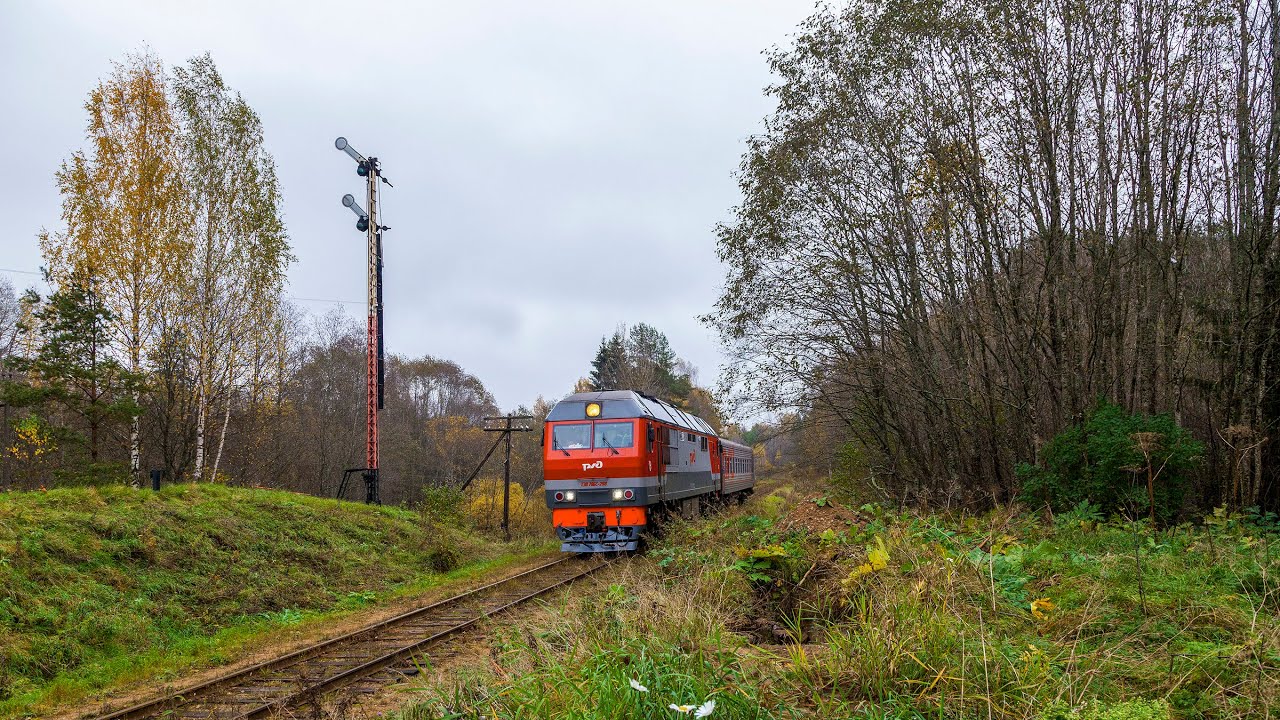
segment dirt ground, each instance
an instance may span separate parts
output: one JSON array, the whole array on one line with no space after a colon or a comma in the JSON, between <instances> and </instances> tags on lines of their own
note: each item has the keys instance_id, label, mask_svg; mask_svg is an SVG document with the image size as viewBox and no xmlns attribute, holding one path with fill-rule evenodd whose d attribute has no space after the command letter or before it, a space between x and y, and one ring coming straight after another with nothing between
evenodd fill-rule
<instances>
[{"instance_id":1,"label":"dirt ground","mask_svg":"<svg viewBox=\"0 0 1280 720\"><path fill-rule=\"evenodd\" d=\"M805 528L817 534L829 529L838 532L846 530L851 527L864 525L870 520L856 511L834 504L824 496L814 496L800 499L788 508L779 524L780 529Z\"/></svg>"}]
</instances>

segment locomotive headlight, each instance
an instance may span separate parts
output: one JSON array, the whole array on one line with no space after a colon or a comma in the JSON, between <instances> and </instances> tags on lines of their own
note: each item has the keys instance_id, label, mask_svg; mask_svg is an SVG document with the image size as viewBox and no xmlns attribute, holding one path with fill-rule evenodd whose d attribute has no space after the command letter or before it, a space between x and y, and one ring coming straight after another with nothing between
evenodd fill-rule
<instances>
[{"instance_id":1,"label":"locomotive headlight","mask_svg":"<svg viewBox=\"0 0 1280 720\"><path fill-rule=\"evenodd\" d=\"M623 489L614 489L612 492L612 497L614 501L622 500L624 496Z\"/></svg>"},{"instance_id":2,"label":"locomotive headlight","mask_svg":"<svg viewBox=\"0 0 1280 720\"><path fill-rule=\"evenodd\" d=\"M568 502L574 502L576 499L576 492L571 490L565 492L564 499Z\"/></svg>"},{"instance_id":3,"label":"locomotive headlight","mask_svg":"<svg viewBox=\"0 0 1280 720\"><path fill-rule=\"evenodd\" d=\"M587 404L585 410L586 416L590 418L598 418L601 414L601 403L593 402Z\"/></svg>"}]
</instances>

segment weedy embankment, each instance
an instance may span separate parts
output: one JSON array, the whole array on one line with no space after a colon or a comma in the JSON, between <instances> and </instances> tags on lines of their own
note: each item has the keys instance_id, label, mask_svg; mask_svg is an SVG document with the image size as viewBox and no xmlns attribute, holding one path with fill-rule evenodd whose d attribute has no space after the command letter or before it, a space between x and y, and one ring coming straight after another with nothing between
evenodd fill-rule
<instances>
[{"instance_id":1,"label":"weedy embankment","mask_svg":"<svg viewBox=\"0 0 1280 720\"><path fill-rule=\"evenodd\" d=\"M220 664L299 635L314 634L342 616L399 597L428 591L436 585L484 573L550 547L543 539L503 546L483 539L456 517L440 523L431 512L345 503L289 493L201 484L170 486L157 493L120 487L86 488L0 494L0 717L43 713L112 689L139 683L152 690L198 667Z\"/></svg>"},{"instance_id":2,"label":"weedy embankment","mask_svg":"<svg viewBox=\"0 0 1280 720\"><path fill-rule=\"evenodd\" d=\"M645 556L632 559L590 589L580 588L539 616L495 633L490 666L423 689L425 700L404 711L405 718L670 718L680 715L670 704L698 707L714 699L713 718L1028 718L1062 719L1261 718L1280 713L1280 538L1273 520L1215 515L1198 524L1156 529L1143 522L1102 518L1087 505L1051 520L1010 510L977 516L898 513L871 504L855 508L837 503L817 489L784 486L732 513L672 528Z\"/></svg>"}]
</instances>

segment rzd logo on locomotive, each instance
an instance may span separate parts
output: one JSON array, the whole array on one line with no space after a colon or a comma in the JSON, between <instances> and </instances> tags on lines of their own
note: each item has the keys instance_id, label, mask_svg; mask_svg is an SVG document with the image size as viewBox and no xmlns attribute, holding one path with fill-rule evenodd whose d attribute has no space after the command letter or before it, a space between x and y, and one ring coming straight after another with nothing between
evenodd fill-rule
<instances>
[{"instance_id":1,"label":"rzd logo on locomotive","mask_svg":"<svg viewBox=\"0 0 1280 720\"><path fill-rule=\"evenodd\" d=\"M597 461L593 463L583 463L582 468L584 471L594 469L603 469L603 461Z\"/></svg>"}]
</instances>

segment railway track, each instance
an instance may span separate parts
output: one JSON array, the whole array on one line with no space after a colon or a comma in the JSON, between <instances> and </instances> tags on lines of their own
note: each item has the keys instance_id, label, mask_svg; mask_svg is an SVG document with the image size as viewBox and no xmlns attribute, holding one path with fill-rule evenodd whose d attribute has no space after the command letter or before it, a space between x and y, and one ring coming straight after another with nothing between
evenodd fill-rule
<instances>
[{"instance_id":1,"label":"railway track","mask_svg":"<svg viewBox=\"0 0 1280 720\"><path fill-rule=\"evenodd\" d=\"M340 636L321 642L283 656L236 671L150 701L104 715L85 715L100 720L138 720L149 718L204 720L247 720L274 715L338 689L383 673L389 683L396 675L394 668L411 663L425 648L475 625L480 621L566 585L603 567L606 562L567 557Z\"/></svg>"}]
</instances>

